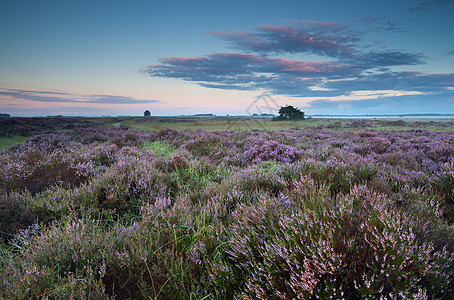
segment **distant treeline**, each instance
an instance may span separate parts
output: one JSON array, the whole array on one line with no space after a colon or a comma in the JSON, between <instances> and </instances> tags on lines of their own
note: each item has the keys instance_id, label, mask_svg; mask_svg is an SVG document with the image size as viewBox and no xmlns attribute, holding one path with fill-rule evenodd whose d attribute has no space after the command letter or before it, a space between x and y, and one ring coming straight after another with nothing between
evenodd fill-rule
<instances>
[{"instance_id":1,"label":"distant treeline","mask_svg":"<svg viewBox=\"0 0 454 300\"><path fill-rule=\"evenodd\" d=\"M212 117L216 115L211 113L207 113L205 114L197 114L191 115L189 116L198 117Z\"/></svg>"},{"instance_id":2,"label":"distant treeline","mask_svg":"<svg viewBox=\"0 0 454 300\"><path fill-rule=\"evenodd\" d=\"M260 114L254 113L252 116L256 117L257 116L269 117L273 117L276 115L269 113L264 113Z\"/></svg>"},{"instance_id":3,"label":"distant treeline","mask_svg":"<svg viewBox=\"0 0 454 300\"><path fill-rule=\"evenodd\" d=\"M12 117L8 114L6 114L0 113L0 118L7 118Z\"/></svg>"}]
</instances>

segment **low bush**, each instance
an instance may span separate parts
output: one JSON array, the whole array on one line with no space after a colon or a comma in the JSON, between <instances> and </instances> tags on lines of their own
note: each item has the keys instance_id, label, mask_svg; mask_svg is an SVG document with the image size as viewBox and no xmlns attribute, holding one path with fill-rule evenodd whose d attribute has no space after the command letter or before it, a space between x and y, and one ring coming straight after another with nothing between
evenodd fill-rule
<instances>
[{"instance_id":1,"label":"low bush","mask_svg":"<svg viewBox=\"0 0 454 300\"><path fill-rule=\"evenodd\" d=\"M265 130L215 132L165 129L155 132L132 131L126 128L85 128L83 123L59 123L68 130L55 132L40 130L25 143L0 151L0 298L15 299L352 299L449 299L454 292L454 200L453 157L454 133L422 130L400 131L374 131L373 126L401 127L403 123L361 120L360 124L352 123L350 127L366 126L371 129L358 133L342 130L342 123L333 124L335 131L324 129L269 131ZM52 130L53 126L39 119L30 121ZM6 126L25 125L21 120L14 120Z\"/></svg>"},{"instance_id":2,"label":"low bush","mask_svg":"<svg viewBox=\"0 0 454 300\"><path fill-rule=\"evenodd\" d=\"M285 145L272 140L267 140L260 138L250 140L245 146L243 160L244 164L258 163L264 161L275 161L281 163L289 163L297 161L301 156L302 153L303 152L292 146Z\"/></svg>"},{"instance_id":3,"label":"low bush","mask_svg":"<svg viewBox=\"0 0 454 300\"><path fill-rule=\"evenodd\" d=\"M3 191L0 191L0 234L1 242L5 243L12 239L17 232L30 226L36 221L36 216L33 210L29 205L28 199L30 195L26 193L17 193L13 192L7 193Z\"/></svg>"}]
</instances>

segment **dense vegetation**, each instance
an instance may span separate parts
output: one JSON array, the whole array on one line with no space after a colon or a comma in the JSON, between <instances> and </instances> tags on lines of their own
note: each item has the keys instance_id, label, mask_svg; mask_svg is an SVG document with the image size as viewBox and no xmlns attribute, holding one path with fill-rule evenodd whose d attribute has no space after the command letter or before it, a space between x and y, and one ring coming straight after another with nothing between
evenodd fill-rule
<instances>
[{"instance_id":1,"label":"dense vegetation","mask_svg":"<svg viewBox=\"0 0 454 300\"><path fill-rule=\"evenodd\" d=\"M24 136L28 136L39 133L61 130L72 130L82 128L89 128L96 127L98 123L89 118L73 118L53 117L41 118L35 117L37 118L6 118L0 119L0 137L9 137L17 135Z\"/></svg>"},{"instance_id":2,"label":"dense vegetation","mask_svg":"<svg viewBox=\"0 0 454 300\"><path fill-rule=\"evenodd\" d=\"M1 235L0 298L15 299L67 299L143 298L148 299L300 299L320 298L373 299L384 297L395 299L450 298L454 293L454 131L439 132L416 128L394 131L355 128L351 130L338 128L351 122L328 128L234 131L175 130L167 129L151 132L135 131L122 127L110 129L91 123L89 128L79 119L77 127L58 131L38 131L24 143L0 151L0 231ZM366 127L372 122L360 121Z\"/></svg>"},{"instance_id":3,"label":"dense vegetation","mask_svg":"<svg viewBox=\"0 0 454 300\"><path fill-rule=\"evenodd\" d=\"M278 112L278 116L274 117L273 120L275 121L294 120L303 120L305 119L304 112L303 112L299 109L290 105L286 105L285 107L281 107Z\"/></svg>"}]
</instances>

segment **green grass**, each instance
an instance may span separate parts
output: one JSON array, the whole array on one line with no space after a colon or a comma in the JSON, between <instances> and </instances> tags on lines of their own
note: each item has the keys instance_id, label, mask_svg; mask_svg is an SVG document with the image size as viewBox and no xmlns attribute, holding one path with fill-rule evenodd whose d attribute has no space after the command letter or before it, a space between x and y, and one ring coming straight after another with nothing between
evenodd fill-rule
<instances>
[{"instance_id":1,"label":"green grass","mask_svg":"<svg viewBox=\"0 0 454 300\"><path fill-rule=\"evenodd\" d=\"M165 158L166 158L177 151L168 144L160 141L156 141L154 142L148 143L144 145L144 149L151 150L156 153L159 154L163 154Z\"/></svg>"},{"instance_id":2,"label":"green grass","mask_svg":"<svg viewBox=\"0 0 454 300\"><path fill-rule=\"evenodd\" d=\"M168 128L178 130L178 131L186 129L193 130L202 129L210 131L228 130L241 131L256 129L263 130L279 130L295 128L315 127L321 125L332 124L336 122L336 120L317 119L309 119L302 121L282 121L276 122L271 120L271 118L249 117L165 117L150 117L148 118L131 118L124 121L121 124L135 130L156 131Z\"/></svg>"},{"instance_id":3,"label":"green grass","mask_svg":"<svg viewBox=\"0 0 454 300\"><path fill-rule=\"evenodd\" d=\"M132 117L94 117L89 119L94 122L98 125L102 127L106 127L109 128L114 127L114 128L119 126L116 124L122 124L123 121L134 118Z\"/></svg>"},{"instance_id":4,"label":"green grass","mask_svg":"<svg viewBox=\"0 0 454 300\"><path fill-rule=\"evenodd\" d=\"M5 149L13 145L21 143L23 143L30 137L18 136L15 136L11 137L0 137L0 150L3 149Z\"/></svg>"},{"instance_id":5,"label":"green grass","mask_svg":"<svg viewBox=\"0 0 454 300\"><path fill-rule=\"evenodd\" d=\"M396 131L407 130L419 128L434 131L452 131L454 128L453 119L411 119L401 118L405 122L394 124L388 121L398 121L401 119L343 119L321 118L310 118L300 121L272 121L271 118L261 117L230 117L149 117L145 118L141 117L134 117L122 119L121 125L126 126L134 130L155 131L168 128L180 131L185 129L194 130L201 129L211 131L227 130L242 131L255 129L262 130L306 129L323 128L333 130L348 130L356 132L371 129L379 131L385 130ZM354 126L354 124L364 124L365 126ZM447 126L438 126L443 123Z\"/></svg>"}]
</instances>

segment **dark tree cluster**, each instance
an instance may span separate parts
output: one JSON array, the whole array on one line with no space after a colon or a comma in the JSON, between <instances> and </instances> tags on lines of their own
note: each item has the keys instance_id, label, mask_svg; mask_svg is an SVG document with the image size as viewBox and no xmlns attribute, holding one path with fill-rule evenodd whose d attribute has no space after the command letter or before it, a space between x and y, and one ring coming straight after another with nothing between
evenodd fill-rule
<instances>
[{"instance_id":1,"label":"dark tree cluster","mask_svg":"<svg viewBox=\"0 0 454 300\"><path fill-rule=\"evenodd\" d=\"M304 114L306 114L299 109L290 105L286 105L288 106L282 107L278 110L279 115L278 116L273 118L274 121L278 121L295 120L302 120L305 118Z\"/></svg>"}]
</instances>

